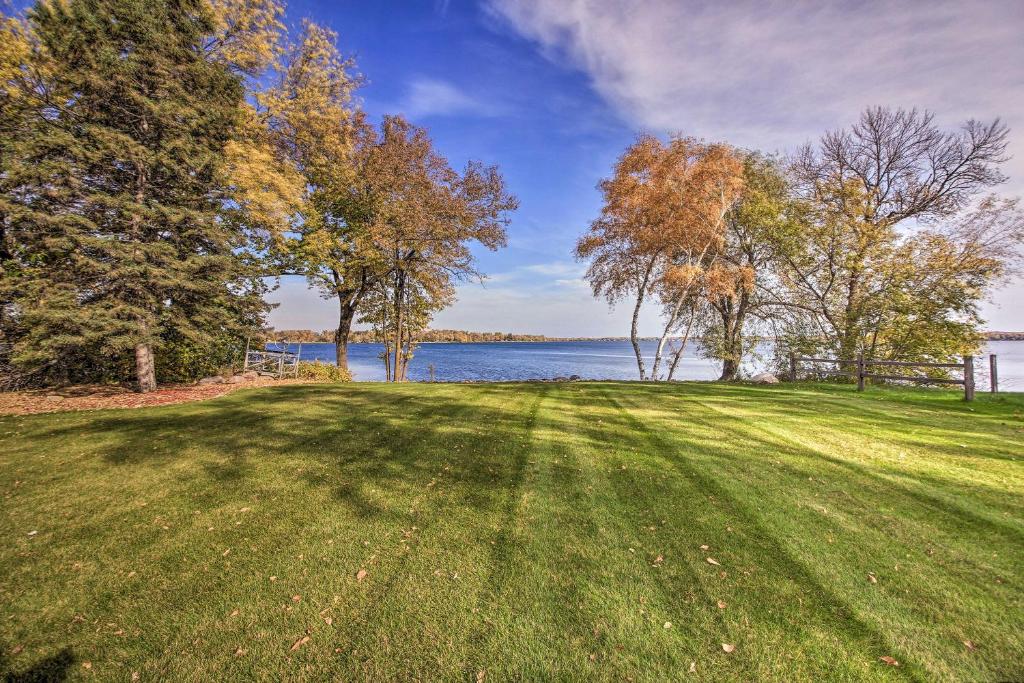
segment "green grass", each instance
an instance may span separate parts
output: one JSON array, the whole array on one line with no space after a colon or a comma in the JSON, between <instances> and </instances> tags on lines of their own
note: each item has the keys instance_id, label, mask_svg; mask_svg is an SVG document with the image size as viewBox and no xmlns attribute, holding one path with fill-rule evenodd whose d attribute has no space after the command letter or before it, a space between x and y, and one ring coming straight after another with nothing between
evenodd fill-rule
<instances>
[{"instance_id":1,"label":"green grass","mask_svg":"<svg viewBox=\"0 0 1024 683\"><path fill-rule=\"evenodd\" d=\"M651 680L1006 680L1024 677L1024 396L1012 395L965 404L955 392L871 390L862 395L838 386L761 387L708 384L563 383L559 384L288 386L239 392L210 402L153 409L0 418L0 675L119 680L296 680L479 680Z\"/></svg>"}]
</instances>

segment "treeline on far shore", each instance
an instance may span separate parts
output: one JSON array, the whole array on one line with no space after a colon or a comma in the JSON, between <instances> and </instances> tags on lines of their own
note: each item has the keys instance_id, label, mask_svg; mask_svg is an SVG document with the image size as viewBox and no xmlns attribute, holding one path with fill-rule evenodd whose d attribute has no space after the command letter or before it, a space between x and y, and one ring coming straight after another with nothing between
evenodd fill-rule
<instances>
[{"instance_id":1,"label":"treeline on far shore","mask_svg":"<svg viewBox=\"0 0 1024 683\"><path fill-rule=\"evenodd\" d=\"M425 330L419 334L417 341L425 343L436 342L454 342L459 343L482 342L528 342L593 340L593 338L577 337L572 338L550 337L544 335L522 334L503 332L476 332L460 330L442 330ZM270 329L267 333L267 340L273 342L314 343L335 343L335 330L324 330L319 332L312 330L278 330ZM376 330L352 330L348 339L350 343L382 343L381 335Z\"/></svg>"},{"instance_id":2,"label":"treeline on far shore","mask_svg":"<svg viewBox=\"0 0 1024 683\"><path fill-rule=\"evenodd\" d=\"M627 341L629 337L563 337L503 332L481 332L442 329L423 331L421 341L425 343L529 342L605 341ZM276 330L271 328L266 331L267 342L292 343L335 343L335 330L316 331L307 329L285 330ZM1024 332L996 331L982 332L986 341L1024 341ZM353 330L349 339L351 343L382 343L380 336L373 330ZM657 337L643 337L639 340L657 340Z\"/></svg>"}]
</instances>

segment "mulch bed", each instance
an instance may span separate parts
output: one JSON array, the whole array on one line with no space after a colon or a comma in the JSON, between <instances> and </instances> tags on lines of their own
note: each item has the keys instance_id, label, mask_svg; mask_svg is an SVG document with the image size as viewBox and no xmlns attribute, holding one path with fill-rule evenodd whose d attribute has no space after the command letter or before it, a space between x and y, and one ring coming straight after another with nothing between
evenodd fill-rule
<instances>
[{"instance_id":1,"label":"mulch bed","mask_svg":"<svg viewBox=\"0 0 1024 683\"><path fill-rule=\"evenodd\" d=\"M83 385L54 389L31 390L0 393L0 415L7 414L21 415L53 412L146 407L175 404L214 398L238 389L260 386L305 383L309 381L291 379L279 380L262 378L257 380L236 384L168 385L148 393L138 393L128 387L117 385Z\"/></svg>"}]
</instances>

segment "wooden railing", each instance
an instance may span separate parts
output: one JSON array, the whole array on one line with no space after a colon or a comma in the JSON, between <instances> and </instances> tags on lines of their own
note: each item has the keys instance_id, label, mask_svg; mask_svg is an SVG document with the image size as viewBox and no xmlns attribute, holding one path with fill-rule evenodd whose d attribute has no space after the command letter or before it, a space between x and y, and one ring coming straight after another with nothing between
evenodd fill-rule
<instances>
[{"instance_id":1,"label":"wooden railing","mask_svg":"<svg viewBox=\"0 0 1024 683\"><path fill-rule=\"evenodd\" d=\"M975 395L974 356L964 356L961 363L940 363L867 360L860 353L856 359L842 359L803 357L790 354L790 381L796 381L798 374L798 363L824 363L837 364L837 369L816 369L815 373L820 375L852 377L856 379L858 391L864 391L866 378L893 381L908 381L925 383L963 385L965 401L972 401ZM893 367L960 370L963 379L957 379L916 375L904 375L867 372L869 367ZM995 394L998 390L997 365L996 355L992 353L989 357L990 371L990 391ZM842 368L852 366L852 371Z\"/></svg>"}]
</instances>

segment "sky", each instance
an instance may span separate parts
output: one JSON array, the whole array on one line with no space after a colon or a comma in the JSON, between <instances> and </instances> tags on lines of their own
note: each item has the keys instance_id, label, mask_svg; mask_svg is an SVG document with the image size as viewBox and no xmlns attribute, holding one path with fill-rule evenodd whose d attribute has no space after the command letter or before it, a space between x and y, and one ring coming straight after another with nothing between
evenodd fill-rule
<instances>
[{"instance_id":1,"label":"sky","mask_svg":"<svg viewBox=\"0 0 1024 683\"><path fill-rule=\"evenodd\" d=\"M952 129L969 119L1000 118L1011 127L1010 160L1002 169L1011 179L997 191L1010 197L1024 194L1024 0L860 2L698 2L669 0L420 0L372 2L292 0L287 11L290 24L308 17L337 31L341 50L354 56L366 81L358 96L370 117L399 112L429 130L437 148L458 168L471 158L498 165L521 206L511 217L508 247L499 251L475 250L486 281L460 284L457 302L435 317L432 327L566 336L625 336L632 308L627 302L613 309L593 296L583 277L585 265L572 260L572 246L601 208L597 182L608 174L615 159L640 131L663 135L672 131L783 155L829 130L849 126L866 106L916 107L933 111L939 124ZM337 324L337 302L323 299L300 278L289 277L267 299L280 304L268 318L277 329L330 329ZM1024 330L1024 282L1019 280L997 292L983 308L987 329ZM659 331L654 307L643 311L640 333L650 335Z\"/></svg>"}]
</instances>

